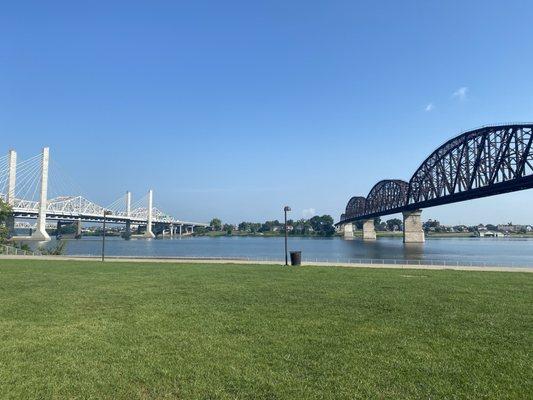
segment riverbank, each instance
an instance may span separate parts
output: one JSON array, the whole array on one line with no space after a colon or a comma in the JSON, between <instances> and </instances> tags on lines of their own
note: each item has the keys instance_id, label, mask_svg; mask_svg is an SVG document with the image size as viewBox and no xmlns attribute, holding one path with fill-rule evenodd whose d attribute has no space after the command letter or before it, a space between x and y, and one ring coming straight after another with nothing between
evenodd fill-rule
<instances>
[{"instance_id":1,"label":"riverbank","mask_svg":"<svg viewBox=\"0 0 533 400\"><path fill-rule=\"evenodd\" d=\"M279 231L273 232L255 232L257 233L235 231L230 234L223 231L211 231L203 233L194 233L193 236L198 237L278 237L283 237L284 233ZM474 232L425 232L426 238L475 238L480 236ZM403 237L403 231L376 231L377 237ZM334 235L328 236L322 236L314 234L302 234L296 235L290 234L289 237L306 238L340 237L342 237L343 233L335 233ZM521 234L515 233L504 235L508 238L533 238L533 233L523 233ZM354 231L354 238L362 237L362 231Z\"/></svg>"},{"instance_id":2,"label":"riverbank","mask_svg":"<svg viewBox=\"0 0 533 400\"><path fill-rule=\"evenodd\" d=\"M36 395L48 398L75 398L82 392L84 397L104 399L185 398L254 399L443 398L528 398L530 391L532 355L530 351L532 274L482 273L447 271L316 267L286 268L270 265L245 265L109 262L50 260L0 260L0 265L0 319L2 394L5 398L30 398Z\"/></svg>"},{"instance_id":3,"label":"riverbank","mask_svg":"<svg viewBox=\"0 0 533 400\"><path fill-rule=\"evenodd\" d=\"M430 270L444 270L489 272L510 272L533 273L533 267L521 266L512 267L504 266L470 265L464 265L444 262L440 264L435 263L431 264L420 261L397 260L393 262L382 260L371 260L367 262L355 260L351 262L302 261L302 266L357 268ZM243 258L197 257L144 257L106 256L105 262L130 263L159 263L192 264L203 264L208 263L216 265L223 264L246 265L284 265L284 261L270 260L262 260ZM89 262L101 261L101 257L97 256L72 256L62 255L56 256L37 255L33 256L29 255L0 255L0 261L5 260L56 261Z\"/></svg>"}]
</instances>

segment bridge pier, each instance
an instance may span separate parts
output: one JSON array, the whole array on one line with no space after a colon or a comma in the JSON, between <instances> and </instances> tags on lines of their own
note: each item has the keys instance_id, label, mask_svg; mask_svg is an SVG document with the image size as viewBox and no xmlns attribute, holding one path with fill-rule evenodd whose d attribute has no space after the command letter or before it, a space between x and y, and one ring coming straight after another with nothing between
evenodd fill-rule
<instances>
[{"instance_id":1,"label":"bridge pier","mask_svg":"<svg viewBox=\"0 0 533 400\"><path fill-rule=\"evenodd\" d=\"M169 227L170 238L173 238L174 234L174 228L173 224L170 224Z\"/></svg>"},{"instance_id":2,"label":"bridge pier","mask_svg":"<svg viewBox=\"0 0 533 400\"><path fill-rule=\"evenodd\" d=\"M127 190L126 195L126 216L127 218L131 218L131 192ZM130 220L126 220L125 226L125 230L123 236L124 239L129 240L131 237L131 222Z\"/></svg>"},{"instance_id":3,"label":"bridge pier","mask_svg":"<svg viewBox=\"0 0 533 400\"><path fill-rule=\"evenodd\" d=\"M374 219L368 219L363 222L363 240L376 240L376 233L374 223Z\"/></svg>"},{"instance_id":4,"label":"bridge pier","mask_svg":"<svg viewBox=\"0 0 533 400\"><path fill-rule=\"evenodd\" d=\"M60 232L63 225L61 220L58 220L56 223L56 239L59 239L60 236Z\"/></svg>"},{"instance_id":5,"label":"bridge pier","mask_svg":"<svg viewBox=\"0 0 533 400\"><path fill-rule=\"evenodd\" d=\"M404 243L425 243L425 236L422 224L421 217L422 210L416 210L414 211L407 211L403 212L403 229L404 237L403 239Z\"/></svg>"},{"instance_id":6,"label":"bridge pier","mask_svg":"<svg viewBox=\"0 0 533 400\"><path fill-rule=\"evenodd\" d=\"M179 226L179 235L181 238L182 234L182 229L183 225L181 223Z\"/></svg>"},{"instance_id":7,"label":"bridge pier","mask_svg":"<svg viewBox=\"0 0 533 400\"><path fill-rule=\"evenodd\" d=\"M127 240L131 238L131 221L126 221L125 227L125 231L123 235L123 238Z\"/></svg>"},{"instance_id":8,"label":"bridge pier","mask_svg":"<svg viewBox=\"0 0 533 400\"><path fill-rule=\"evenodd\" d=\"M343 225L343 236L345 239L349 239L354 237L353 223L349 223Z\"/></svg>"},{"instance_id":9,"label":"bridge pier","mask_svg":"<svg viewBox=\"0 0 533 400\"><path fill-rule=\"evenodd\" d=\"M144 237L147 238L155 238L155 236L152 230L152 222L153 202L153 192L150 188L148 195L148 206L147 211L148 215L147 220L146 231Z\"/></svg>"},{"instance_id":10,"label":"bridge pier","mask_svg":"<svg viewBox=\"0 0 533 400\"><path fill-rule=\"evenodd\" d=\"M81 219L78 219L76 222L76 232L75 239L81 239L82 235L82 226Z\"/></svg>"},{"instance_id":11,"label":"bridge pier","mask_svg":"<svg viewBox=\"0 0 533 400\"><path fill-rule=\"evenodd\" d=\"M31 239L41 241L50 241L50 237L46 231L46 222L47 200L48 178L49 154L49 147L44 147L42 153L41 176L41 187L39 207L37 222L37 226L35 232L32 234Z\"/></svg>"}]
</instances>

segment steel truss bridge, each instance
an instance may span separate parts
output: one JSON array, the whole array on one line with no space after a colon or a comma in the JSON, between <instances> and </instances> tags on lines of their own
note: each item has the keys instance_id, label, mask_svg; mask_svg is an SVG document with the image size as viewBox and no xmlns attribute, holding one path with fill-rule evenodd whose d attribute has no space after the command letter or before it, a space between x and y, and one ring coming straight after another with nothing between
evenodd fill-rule
<instances>
[{"instance_id":1,"label":"steel truss bridge","mask_svg":"<svg viewBox=\"0 0 533 400\"><path fill-rule=\"evenodd\" d=\"M50 168L49 148L44 148L42 153L21 162L17 162L17 154L14 150L10 150L7 156L0 157L0 198L12 208L12 216L8 227L13 232L15 227L26 226L26 224L15 223L15 218L24 219L38 219L31 238L37 240L50 240L46 230L49 226L46 221L54 220L60 223L69 222L85 222L96 223L103 222L105 213L105 220L111 224L125 224L129 235L130 226L146 226L144 236L148 238L154 237L153 229L158 233L168 232L171 236L176 233L182 234L182 228L187 232L192 232L195 226L207 227L209 224L181 220L169 215L153 205L153 193L151 189L147 195L132 204L131 193L127 192L108 206L102 206L89 200L81 195L69 195L61 194L48 199L49 183L54 181ZM68 192L64 177L54 182L61 182L60 188L55 190L56 194Z\"/></svg>"},{"instance_id":2,"label":"steel truss bridge","mask_svg":"<svg viewBox=\"0 0 533 400\"><path fill-rule=\"evenodd\" d=\"M390 214L403 212L405 219L406 214L425 208L533 188L533 123L490 126L487 126L463 133L447 141L428 156L409 180L391 179L383 180L375 184L366 197L356 196L350 198L337 226Z\"/></svg>"}]
</instances>

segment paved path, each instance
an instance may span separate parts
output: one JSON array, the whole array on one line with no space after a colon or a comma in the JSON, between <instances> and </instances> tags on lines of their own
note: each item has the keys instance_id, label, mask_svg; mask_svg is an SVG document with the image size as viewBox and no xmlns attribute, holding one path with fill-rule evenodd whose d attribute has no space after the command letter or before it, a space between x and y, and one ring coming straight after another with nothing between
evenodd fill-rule
<instances>
[{"instance_id":1,"label":"paved path","mask_svg":"<svg viewBox=\"0 0 533 400\"><path fill-rule=\"evenodd\" d=\"M322 266L337 267L360 268L379 268L398 269L443 270L472 271L513 272L526 272L533 273L533 267L475 266L458 266L397 264L366 264L334 262L303 262L302 264L306 266ZM127 262L150 263L187 263L210 264L229 264L282 265L285 263L273 261L259 261L238 259L194 258L152 258L120 257L106 257L106 262ZM100 261L99 257L59 256L26 256L0 255L0 266L2 259L50 260L75 261Z\"/></svg>"}]
</instances>

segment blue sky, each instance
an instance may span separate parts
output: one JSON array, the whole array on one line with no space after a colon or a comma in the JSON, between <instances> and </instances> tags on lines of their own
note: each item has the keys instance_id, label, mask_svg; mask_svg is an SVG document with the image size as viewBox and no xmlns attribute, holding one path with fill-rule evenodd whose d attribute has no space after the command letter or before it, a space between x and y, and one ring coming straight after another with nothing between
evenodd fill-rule
<instances>
[{"instance_id":1,"label":"blue sky","mask_svg":"<svg viewBox=\"0 0 533 400\"><path fill-rule=\"evenodd\" d=\"M107 205L130 189L137 198L153 187L157 206L183 219L205 221L216 215L228 222L280 218L283 204L291 205L295 219L314 212L338 217L351 194L366 195L374 183L384 178L408 179L425 157L444 141L462 131L492 123L533 120L533 3L525 1L371 2L342 1L196 2L189 3L172 1L38 2L17 1L4 4L0 16L0 128L3 152L15 147L22 158L36 154L43 145L50 145L53 159L59 163L91 199ZM532 190L425 210L423 218L440 218L444 223L519 222L533 223Z\"/></svg>"}]
</instances>

